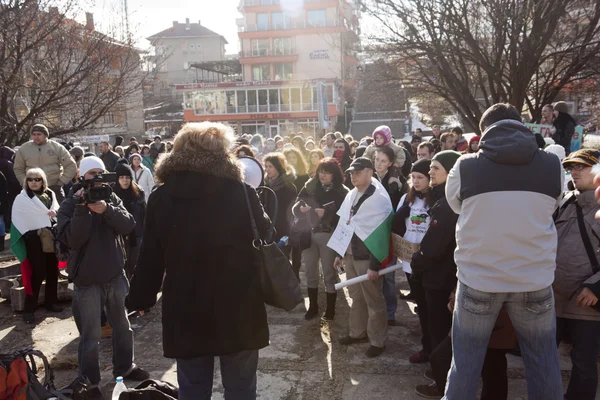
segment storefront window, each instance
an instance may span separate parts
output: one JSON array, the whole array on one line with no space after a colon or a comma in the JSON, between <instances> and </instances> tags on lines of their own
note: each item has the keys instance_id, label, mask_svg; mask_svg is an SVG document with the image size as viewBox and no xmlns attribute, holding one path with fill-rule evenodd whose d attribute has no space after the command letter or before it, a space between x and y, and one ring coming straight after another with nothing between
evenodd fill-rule
<instances>
[{"instance_id":1,"label":"storefront window","mask_svg":"<svg viewBox=\"0 0 600 400\"><path fill-rule=\"evenodd\" d=\"M285 88L287 89L281 89L280 92L281 95L280 100L280 110L283 112L291 111L291 104L290 89Z\"/></svg>"},{"instance_id":2,"label":"storefront window","mask_svg":"<svg viewBox=\"0 0 600 400\"><path fill-rule=\"evenodd\" d=\"M255 121L251 122L243 122L242 125L242 134L260 134L265 135L266 133L266 128L265 121L259 121L253 122Z\"/></svg>"},{"instance_id":3,"label":"storefront window","mask_svg":"<svg viewBox=\"0 0 600 400\"><path fill-rule=\"evenodd\" d=\"M257 95L256 90L248 90L247 92L247 96L248 112L250 113L254 113L258 112Z\"/></svg>"},{"instance_id":4,"label":"storefront window","mask_svg":"<svg viewBox=\"0 0 600 400\"><path fill-rule=\"evenodd\" d=\"M269 92L269 111L272 112L278 112L279 110L279 90L277 89L270 89Z\"/></svg>"},{"instance_id":5,"label":"storefront window","mask_svg":"<svg viewBox=\"0 0 600 400\"><path fill-rule=\"evenodd\" d=\"M259 108L258 109L259 112L268 112L268 90L264 89L265 90L258 90L258 104Z\"/></svg>"},{"instance_id":6,"label":"storefront window","mask_svg":"<svg viewBox=\"0 0 600 400\"><path fill-rule=\"evenodd\" d=\"M305 137L308 136L315 136L315 132L319 131L318 130L318 120L316 119L301 119L297 121L298 123L298 131L303 133Z\"/></svg>"},{"instance_id":7,"label":"storefront window","mask_svg":"<svg viewBox=\"0 0 600 400\"><path fill-rule=\"evenodd\" d=\"M292 88L291 91L291 111L301 111L302 107L301 104L301 100L300 89L298 88Z\"/></svg>"}]
</instances>

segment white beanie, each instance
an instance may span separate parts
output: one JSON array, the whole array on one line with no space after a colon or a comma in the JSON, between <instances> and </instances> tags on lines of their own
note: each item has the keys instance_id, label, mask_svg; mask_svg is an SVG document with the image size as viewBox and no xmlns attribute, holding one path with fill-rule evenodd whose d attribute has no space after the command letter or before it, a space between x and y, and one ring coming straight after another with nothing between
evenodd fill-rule
<instances>
[{"instance_id":1,"label":"white beanie","mask_svg":"<svg viewBox=\"0 0 600 400\"><path fill-rule=\"evenodd\" d=\"M548 137L544 137L544 140L546 144L546 146L550 145L555 144L555 142L552 138Z\"/></svg>"},{"instance_id":2,"label":"white beanie","mask_svg":"<svg viewBox=\"0 0 600 400\"><path fill-rule=\"evenodd\" d=\"M87 172L93 169L100 169L105 170L105 166L103 162L99 157L93 156L83 158L80 162L79 169L80 169L79 173L80 177L84 177Z\"/></svg>"},{"instance_id":3,"label":"white beanie","mask_svg":"<svg viewBox=\"0 0 600 400\"><path fill-rule=\"evenodd\" d=\"M554 154L559 158L562 163L563 160L566 156L566 152L564 147L560 145L552 144L551 144L544 148L544 149L547 153Z\"/></svg>"}]
</instances>

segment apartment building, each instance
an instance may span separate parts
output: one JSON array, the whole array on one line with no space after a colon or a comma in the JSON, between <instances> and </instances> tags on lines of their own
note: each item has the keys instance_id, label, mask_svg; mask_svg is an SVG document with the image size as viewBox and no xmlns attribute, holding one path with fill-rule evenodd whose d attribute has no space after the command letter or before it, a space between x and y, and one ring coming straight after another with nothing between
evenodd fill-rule
<instances>
[{"instance_id":1,"label":"apartment building","mask_svg":"<svg viewBox=\"0 0 600 400\"><path fill-rule=\"evenodd\" d=\"M178 92L184 92L184 120L189 121L217 121L229 123L240 133L260 133L270 137L279 134L302 132L305 136L319 134L322 129L332 130L344 120L344 101L354 95L357 60L356 53L359 42L358 14L355 6L344 0L297 0L293 2L276 0L241 0L239 9L244 17L237 20L241 50L238 58L242 68L242 82L200 82L193 84L180 83L175 86ZM319 124L319 104L322 108L322 120ZM320 87L322 96L317 92Z\"/></svg>"},{"instance_id":2,"label":"apartment building","mask_svg":"<svg viewBox=\"0 0 600 400\"><path fill-rule=\"evenodd\" d=\"M196 70L191 66L197 63L216 61L221 61L225 59L225 45L229 43L223 36L203 26L200 21L191 23L188 17L184 23L173 21L172 26L147 38L155 48L155 62L157 66L156 82L154 90L156 95L170 95L174 84L192 83L208 79L209 75L206 71Z\"/></svg>"}]
</instances>

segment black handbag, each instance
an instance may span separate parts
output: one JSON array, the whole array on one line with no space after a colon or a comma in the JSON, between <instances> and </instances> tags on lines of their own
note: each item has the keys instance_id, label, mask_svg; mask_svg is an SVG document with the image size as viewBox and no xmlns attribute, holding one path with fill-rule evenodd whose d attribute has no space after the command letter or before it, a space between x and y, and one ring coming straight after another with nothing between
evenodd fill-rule
<instances>
[{"instance_id":1,"label":"black handbag","mask_svg":"<svg viewBox=\"0 0 600 400\"><path fill-rule=\"evenodd\" d=\"M253 240L252 245L255 250L255 261L259 267L261 284L264 302L269 305L287 311L291 310L304 301L298 281L290 263L288 259L274 241L269 243L261 239L256 224L246 187L244 183L243 189L248 210L253 234ZM267 188L262 188L272 193L275 199L275 216L277 209L277 201L275 193L271 190ZM272 237L272 232L274 228L272 221L266 237Z\"/></svg>"},{"instance_id":2,"label":"black handbag","mask_svg":"<svg viewBox=\"0 0 600 400\"><path fill-rule=\"evenodd\" d=\"M311 239L312 229L310 221L307 216L301 216L299 217L294 217L290 228L289 239L291 245L300 249L301 250L307 249L311 247Z\"/></svg>"}]
</instances>

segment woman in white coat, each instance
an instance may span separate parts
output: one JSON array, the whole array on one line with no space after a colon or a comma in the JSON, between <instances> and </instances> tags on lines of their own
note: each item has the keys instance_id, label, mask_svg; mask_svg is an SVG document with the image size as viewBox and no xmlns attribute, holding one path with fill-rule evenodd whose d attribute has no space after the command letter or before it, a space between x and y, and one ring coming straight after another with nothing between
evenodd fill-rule
<instances>
[{"instance_id":1,"label":"woman in white coat","mask_svg":"<svg viewBox=\"0 0 600 400\"><path fill-rule=\"evenodd\" d=\"M136 153L131 155L129 159L131 166L134 172L134 177L135 181L144 191L147 202L150 195L155 184L153 175L151 171L142 164L142 156Z\"/></svg>"}]
</instances>

